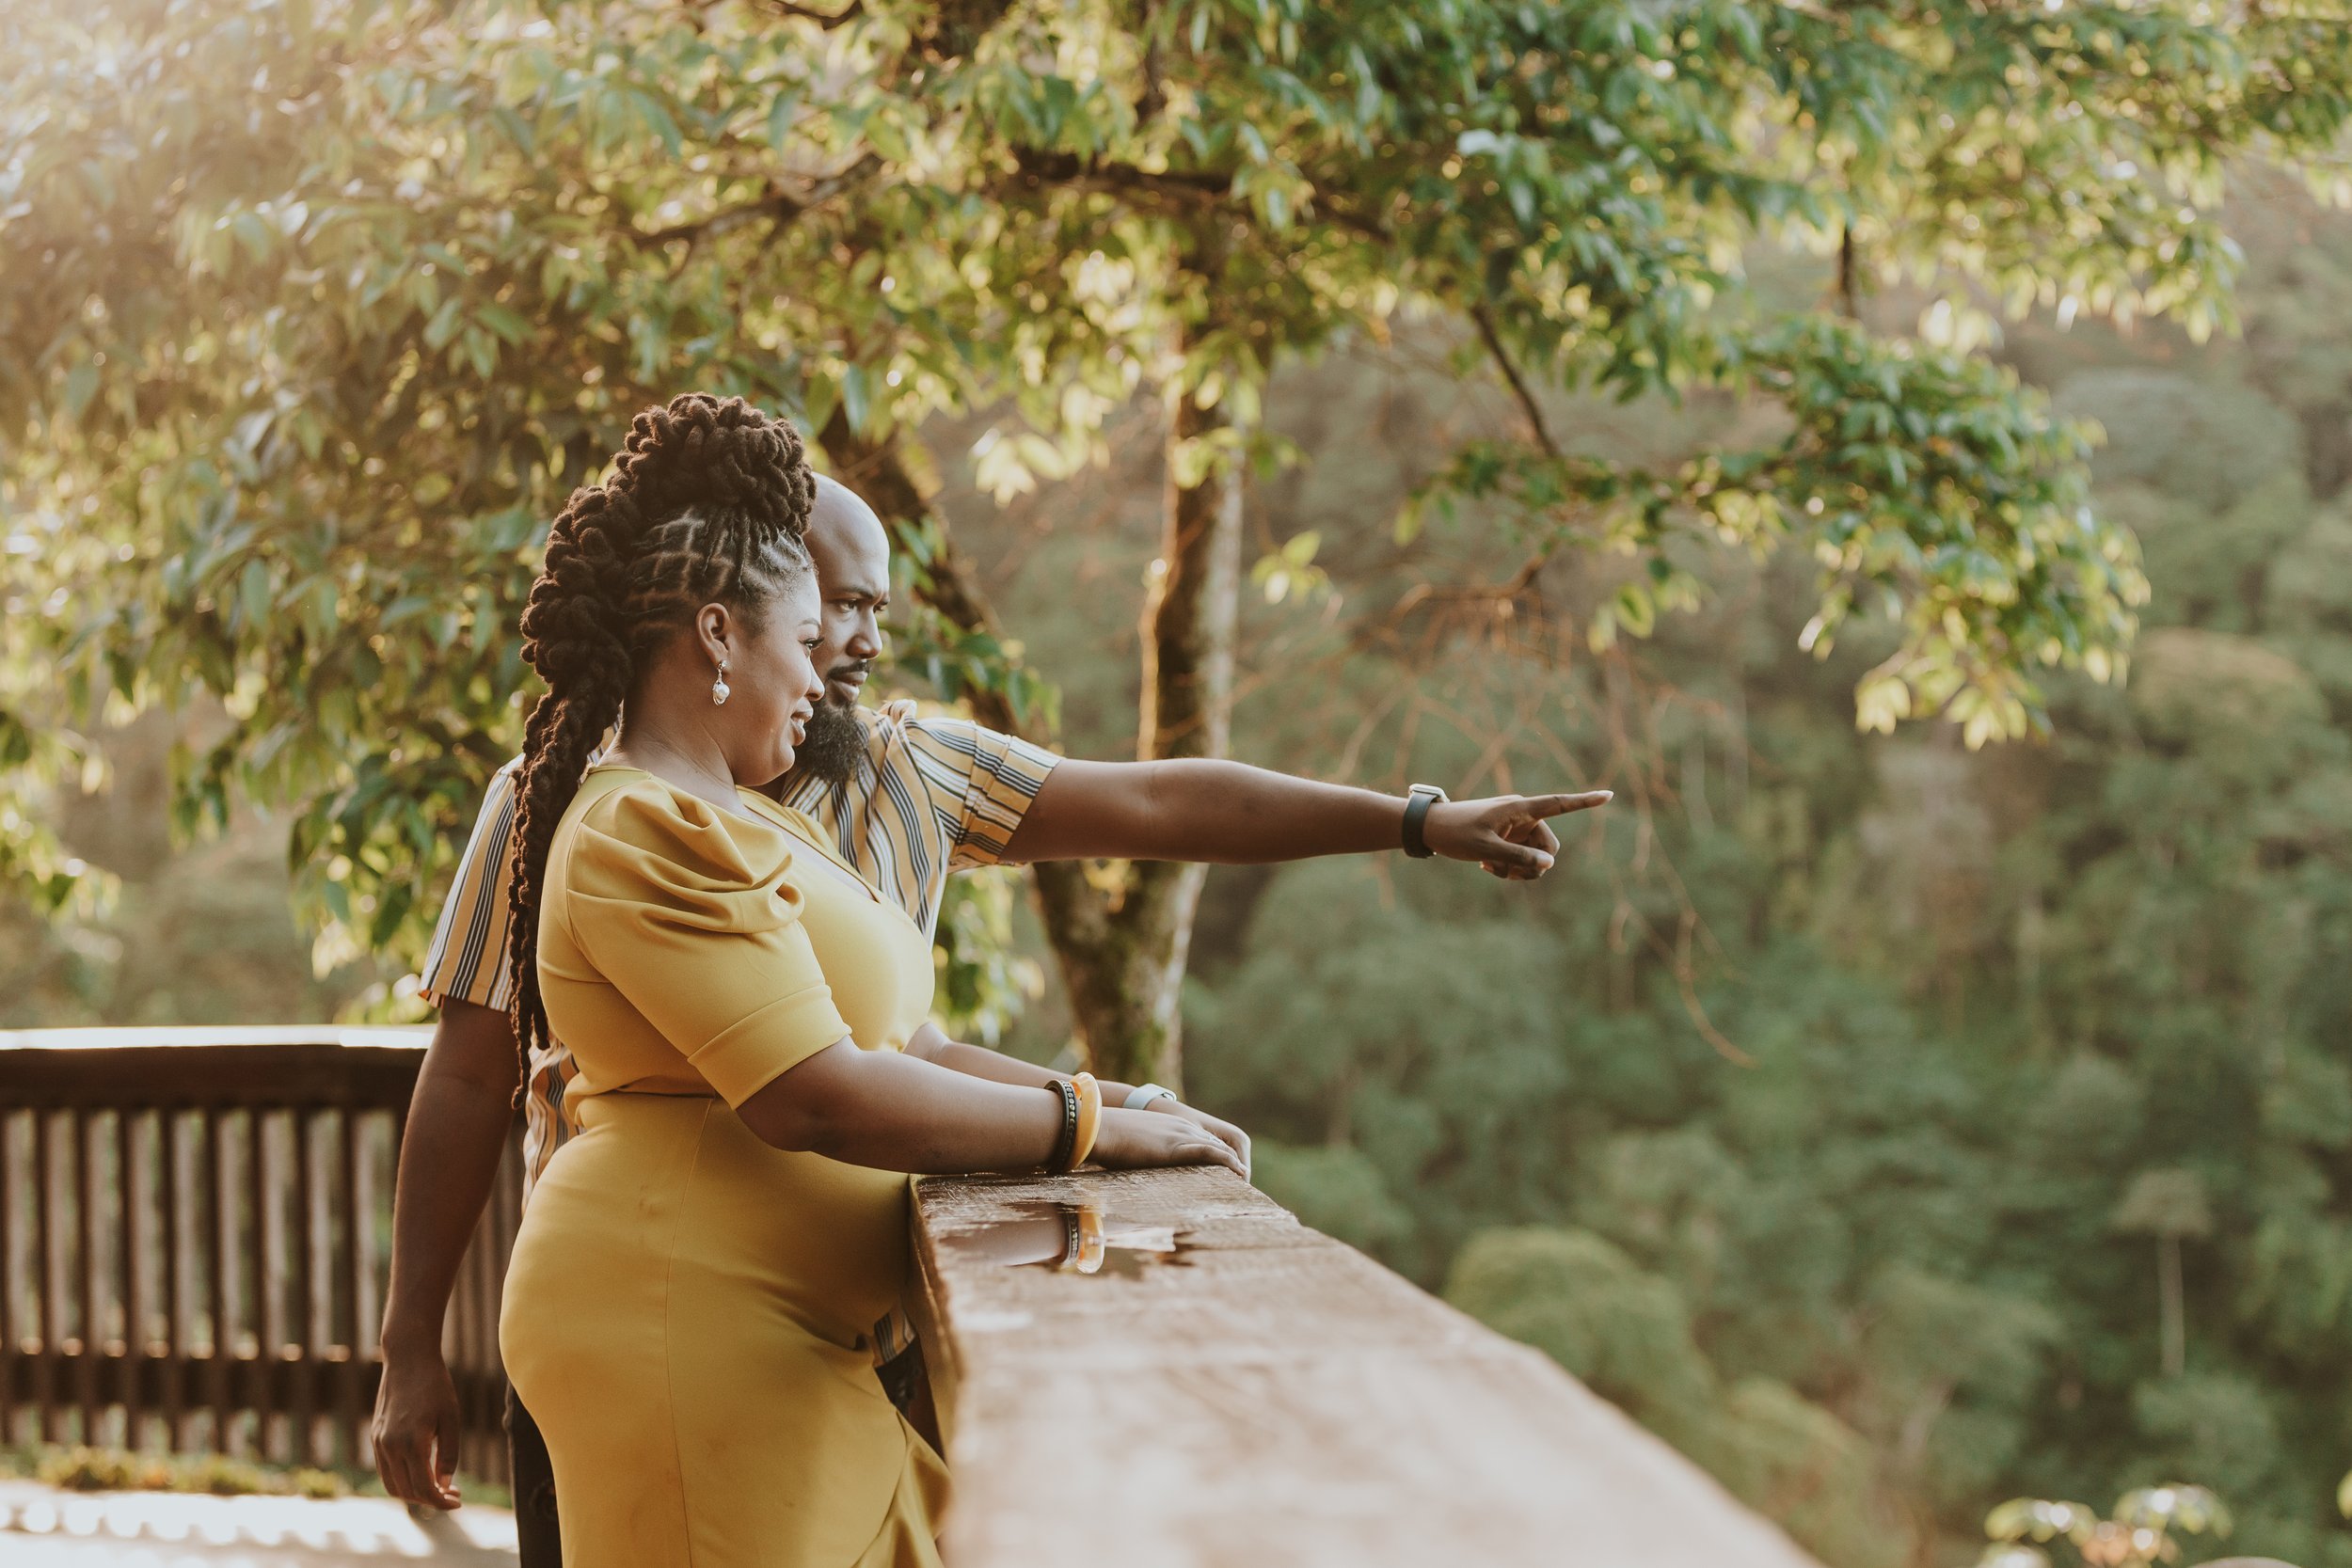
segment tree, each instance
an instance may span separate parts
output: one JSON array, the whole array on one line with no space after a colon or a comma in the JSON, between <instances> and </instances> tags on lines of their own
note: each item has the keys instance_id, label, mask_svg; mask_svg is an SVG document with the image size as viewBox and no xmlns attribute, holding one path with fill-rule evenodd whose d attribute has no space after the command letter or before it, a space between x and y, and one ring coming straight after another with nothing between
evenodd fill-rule
<instances>
[{"instance_id":1,"label":"tree","mask_svg":"<svg viewBox=\"0 0 2352 1568\"><path fill-rule=\"evenodd\" d=\"M319 912L373 947L414 948L423 900L484 772L512 748L522 676L511 626L543 521L604 456L632 410L689 384L756 396L804 417L836 466L880 487L932 612L910 637L910 659L991 721L1035 729L1051 704L1011 658L921 491L927 414L1010 404L981 476L1005 492L1083 467L1108 411L1141 394L1168 409L1167 547L1149 638L1144 756L1221 745L1240 467L1282 455L1254 427L1274 368L1428 306L1464 324L1464 370L1484 363L1521 402L1526 434L1453 451L1400 528L1454 518L1521 539L1525 564L1501 583L1436 585L1399 614L1537 612L1563 551L1624 557L1629 568L1586 629L1604 641L1698 598L1692 551L1807 546L1820 564L1807 645L1826 654L1849 617L1886 615L1900 637L1857 689L1865 725L1943 712L1977 744L2038 722L2037 668L2117 668L2141 588L2128 538L2084 510L2086 436L1969 346L1979 289L2015 307L2224 322L2232 255L2215 212L2227 159L2328 148L2346 116L2341 8L1965 9L1916 2L1847 12L1737 4L1311 5L1303 0L811 8L614 0L522 7L287 2L221 16L190 0L40 1L0 20L0 234L23 266L0 289L0 414L10 531L5 756L19 775L76 721L209 692L237 723L183 771L183 817L218 819L233 792L298 808L290 847ZM1175 1075L1176 1011L1199 873L1134 866L1047 871L1039 885L1080 1032L1105 1071ZM1780 415L1770 436L1657 472L1572 447L1546 413L1560 389L1673 394L1701 387L1760 400ZM1843 295L1790 317L1743 304L1737 258L1757 241L1836 245ZM1853 317L1867 280L1926 276L1947 345L1871 331ZM72 875L26 829L7 861L60 896Z\"/></svg>"},{"instance_id":2,"label":"tree","mask_svg":"<svg viewBox=\"0 0 2352 1568\"><path fill-rule=\"evenodd\" d=\"M2094 465L2095 502L2140 536L2152 588L2127 688L2054 679L2052 741L1967 752L1947 729L1856 736L1841 698L1892 641L1851 636L1825 664L1800 655L1807 562L1709 562L1711 614L1661 621L1621 717L1637 764L1608 781L1652 811L1595 823L1596 845L1533 889L1337 863L1283 870L1248 904L1214 878L1216 909L1255 911L1241 932L1203 936L1187 1052L1201 1096L1252 1128L1260 1183L1304 1217L1435 1286L1527 1227L1598 1236L1678 1299L1624 1323L1625 1343L1682 1324L1724 1386L1777 1382L1858 1434L1873 1485L1938 1558L1974 1558L1987 1511L2008 1497L2105 1497L2185 1476L2227 1497L2239 1525L2229 1549L2318 1568L2352 1562L2334 1508L2352 1402L2352 1046L2341 1025L2352 992L2352 498L2330 444L2352 377L2352 224L2249 170L2241 339L2023 324L2000 356L2109 436ZM1418 679L1460 723L1422 754L1461 759L1503 732L1513 770L1610 752L1619 715L1584 696L1623 665L1586 659L1562 677L1420 641L1367 649L1347 697ZM1327 538L1382 494L1340 473L1391 475L1375 451L1459 397L1432 366L1358 391L1379 361L1362 354L1278 382L1266 420L1308 447L1308 463L1273 493ZM2150 1166L2198 1172L2213 1227L2180 1283L2200 1354L2183 1377L2162 1376L2155 1253L2115 1232L2114 1216ZM1570 1326L1622 1310L1617 1278L1589 1259L1463 1303L1602 1378ZM1627 452L1705 450L1737 416L1581 400L1556 420ZM1629 874L1638 853L1672 865L1698 922L1699 1001L1753 1066L1727 1065L1686 1021L1673 884ZM1304 768L1329 766L1347 739L1263 701L1243 706L1236 746ZM1388 557L1330 545L1320 557L1346 622L1386 604ZM1813 1548L1831 1563L1867 1561L1873 1511L1815 1492ZM1302 641L1260 608L1245 623L1245 657L1299 658ZM1664 1382L1617 1382L1618 1397L1665 1427ZM1811 289L1813 277L1757 265L1758 288ZM1607 592L1600 562L1561 597ZM1513 735L1518 689L1546 699Z\"/></svg>"},{"instance_id":3,"label":"tree","mask_svg":"<svg viewBox=\"0 0 2352 1568\"><path fill-rule=\"evenodd\" d=\"M2180 1245L2183 1239L2208 1237L2214 1227L2203 1183L2193 1170L2145 1170L2135 1180L2116 1211L2112 1223L2118 1231L2153 1235L2157 1239L2163 1368L2167 1376L2178 1377L2185 1370L2185 1328Z\"/></svg>"}]
</instances>

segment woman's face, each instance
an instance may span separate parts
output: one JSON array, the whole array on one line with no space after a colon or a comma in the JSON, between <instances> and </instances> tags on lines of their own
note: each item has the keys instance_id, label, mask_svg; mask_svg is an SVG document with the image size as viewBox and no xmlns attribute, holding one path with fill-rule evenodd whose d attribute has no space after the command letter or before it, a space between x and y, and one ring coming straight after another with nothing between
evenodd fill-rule
<instances>
[{"instance_id":1,"label":"woman's face","mask_svg":"<svg viewBox=\"0 0 2352 1568\"><path fill-rule=\"evenodd\" d=\"M804 572L791 589L768 603L756 632L730 639L726 680L730 691L728 703L714 716L724 726L722 740L733 779L738 784L756 788L789 771L805 727L825 688L811 657L822 635L821 608L816 577Z\"/></svg>"}]
</instances>

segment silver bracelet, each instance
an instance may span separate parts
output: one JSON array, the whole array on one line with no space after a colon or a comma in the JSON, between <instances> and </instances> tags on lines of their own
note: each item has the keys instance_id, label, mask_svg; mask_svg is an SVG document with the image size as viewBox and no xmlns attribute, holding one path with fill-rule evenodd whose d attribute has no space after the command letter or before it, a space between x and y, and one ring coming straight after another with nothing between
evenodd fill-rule
<instances>
[{"instance_id":1,"label":"silver bracelet","mask_svg":"<svg viewBox=\"0 0 2352 1568\"><path fill-rule=\"evenodd\" d=\"M1123 1102L1123 1108L1129 1110L1146 1109L1158 1099L1163 1097L1172 1100L1180 1099L1173 1091L1155 1084L1148 1083L1133 1087Z\"/></svg>"}]
</instances>

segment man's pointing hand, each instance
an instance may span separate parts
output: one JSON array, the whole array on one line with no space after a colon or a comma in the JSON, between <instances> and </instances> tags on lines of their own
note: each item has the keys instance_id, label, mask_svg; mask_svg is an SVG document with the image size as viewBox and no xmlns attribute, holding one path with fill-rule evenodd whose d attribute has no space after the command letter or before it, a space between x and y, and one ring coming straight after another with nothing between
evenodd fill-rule
<instances>
[{"instance_id":1,"label":"man's pointing hand","mask_svg":"<svg viewBox=\"0 0 2352 1568\"><path fill-rule=\"evenodd\" d=\"M1602 806L1613 798L1613 791L1600 790L1570 794L1494 797L1481 800L1440 802L1431 807L1422 832L1433 853L1454 860L1477 862L1490 873L1507 879L1533 880L1551 869L1561 846L1547 818Z\"/></svg>"}]
</instances>

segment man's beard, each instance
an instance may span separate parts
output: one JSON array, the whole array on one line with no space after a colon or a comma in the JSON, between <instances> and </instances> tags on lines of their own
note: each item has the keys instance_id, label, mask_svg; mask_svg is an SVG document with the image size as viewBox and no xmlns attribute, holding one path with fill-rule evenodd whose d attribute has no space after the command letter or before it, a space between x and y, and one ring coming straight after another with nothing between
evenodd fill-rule
<instances>
[{"instance_id":1,"label":"man's beard","mask_svg":"<svg viewBox=\"0 0 2352 1568\"><path fill-rule=\"evenodd\" d=\"M853 704L837 702L829 695L816 705L796 752L793 771L838 784L853 782L868 752L868 742Z\"/></svg>"}]
</instances>

